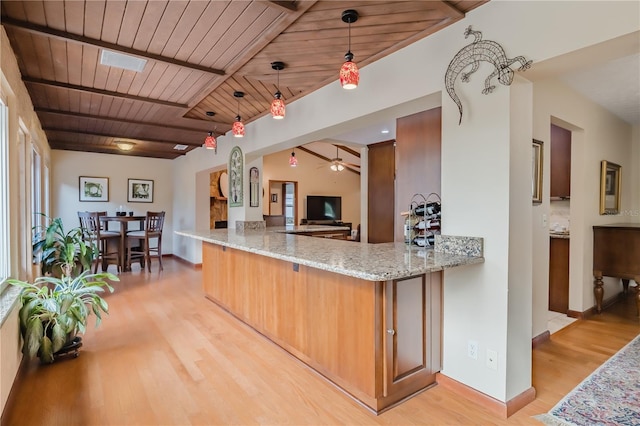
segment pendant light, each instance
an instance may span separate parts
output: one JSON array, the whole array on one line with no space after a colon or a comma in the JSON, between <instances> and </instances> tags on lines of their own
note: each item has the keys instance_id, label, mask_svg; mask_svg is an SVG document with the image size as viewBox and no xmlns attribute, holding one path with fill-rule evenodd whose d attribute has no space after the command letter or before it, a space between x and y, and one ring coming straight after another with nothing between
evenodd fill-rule
<instances>
[{"instance_id":1,"label":"pendant light","mask_svg":"<svg viewBox=\"0 0 640 426\"><path fill-rule=\"evenodd\" d=\"M208 131L208 135L205 139L204 143L204 147L207 149L213 149L216 154L217 154L217 142L213 131ZM211 111L207 111L206 114L209 118L215 115L215 113Z\"/></svg>"},{"instance_id":2,"label":"pendant light","mask_svg":"<svg viewBox=\"0 0 640 426\"><path fill-rule=\"evenodd\" d=\"M356 10L350 10L352 9L343 11L342 16L342 21L349 24L349 38L348 51L345 55L346 62L344 62L340 70L339 77L341 86L345 89L349 90L354 89L358 86L359 80L359 71L357 65L352 61L354 56L350 49L351 47L351 31L350 33L351 23L356 22L358 18L358 14Z\"/></svg>"},{"instance_id":3,"label":"pendant light","mask_svg":"<svg viewBox=\"0 0 640 426\"><path fill-rule=\"evenodd\" d=\"M241 120L240 111L240 101L244 96L244 92L238 91L234 91L233 95L238 99L238 114L235 118L236 121L233 124L232 128L232 132L234 136L239 138L244 137L245 133L245 129L244 125Z\"/></svg>"},{"instance_id":4,"label":"pendant light","mask_svg":"<svg viewBox=\"0 0 640 426\"><path fill-rule=\"evenodd\" d=\"M276 91L274 95L274 99L271 104L271 114L274 119L283 119L285 116L285 104L283 99L281 99L282 95L279 89L279 73L285 66L284 62L277 61L271 63L271 68L277 71L277 80Z\"/></svg>"},{"instance_id":5,"label":"pendant light","mask_svg":"<svg viewBox=\"0 0 640 426\"><path fill-rule=\"evenodd\" d=\"M291 155L289 159L289 163L290 167L297 167L298 162L296 157L295 156L295 149L293 149Z\"/></svg>"}]
</instances>

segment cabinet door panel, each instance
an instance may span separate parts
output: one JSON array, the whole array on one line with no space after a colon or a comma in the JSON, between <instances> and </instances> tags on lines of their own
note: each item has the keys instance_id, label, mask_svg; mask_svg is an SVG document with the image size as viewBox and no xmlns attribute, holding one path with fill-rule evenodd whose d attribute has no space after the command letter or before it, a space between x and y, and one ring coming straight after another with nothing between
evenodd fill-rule
<instances>
[{"instance_id":1,"label":"cabinet door panel","mask_svg":"<svg viewBox=\"0 0 640 426\"><path fill-rule=\"evenodd\" d=\"M384 362L385 379L383 388L385 396L396 394L408 395L435 382L435 374L440 368L440 337L441 281L439 272L395 281L389 281L385 284L384 305L385 331L384 336L385 353Z\"/></svg>"},{"instance_id":2,"label":"cabinet door panel","mask_svg":"<svg viewBox=\"0 0 640 426\"><path fill-rule=\"evenodd\" d=\"M394 355L393 382L424 367L425 330L424 325L424 277L416 277L411 279L393 283L394 289L394 328L397 332L393 335L394 345Z\"/></svg>"}]
</instances>

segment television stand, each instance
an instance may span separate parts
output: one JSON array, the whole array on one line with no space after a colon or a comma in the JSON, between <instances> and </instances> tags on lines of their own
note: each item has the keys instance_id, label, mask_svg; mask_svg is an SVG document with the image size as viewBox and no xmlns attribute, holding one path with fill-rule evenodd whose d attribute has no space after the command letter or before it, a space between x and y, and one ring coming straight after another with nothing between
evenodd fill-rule
<instances>
[{"instance_id":1,"label":"television stand","mask_svg":"<svg viewBox=\"0 0 640 426\"><path fill-rule=\"evenodd\" d=\"M343 222L339 220L334 220L330 219L326 220L312 220L302 219L300 224L303 225L314 225L337 226L345 226L349 228L350 231L352 228L352 223Z\"/></svg>"}]
</instances>

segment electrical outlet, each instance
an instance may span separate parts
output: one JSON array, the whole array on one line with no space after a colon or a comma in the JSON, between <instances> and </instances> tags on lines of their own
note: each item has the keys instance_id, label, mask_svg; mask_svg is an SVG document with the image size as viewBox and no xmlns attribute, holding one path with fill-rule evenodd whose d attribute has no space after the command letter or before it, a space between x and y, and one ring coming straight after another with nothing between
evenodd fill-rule
<instances>
[{"instance_id":1,"label":"electrical outlet","mask_svg":"<svg viewBox=\"0 0 640 426\"><path fill-rule=\"evenodd\" d=\"M468 357L472 358L472 359L476 360L478 356L478 345L477 341L469 340L468 343Z\"/></svg>"},{"instance_id":2,"label":"electrical outlet","mask_svg":"<svg viewBox=\"0 0 640 426\"><path fill-rule=\"evenodd\" d=\"M489 369L496 370L498 369L498 356L497 352L493 350L487 349L486 356L486 365Z\"/></svg>"},{"instance_id":3,"label":"electrical outlet","mask_svg":"<svg viewBox=\"0 0 640 426\"><path fill-rule=\"evenodd\" d=\"M542 227L545 228L546 228L548 224L547 216L548 215L544 214L542 216Z\"/></svg>"}]
</instances>

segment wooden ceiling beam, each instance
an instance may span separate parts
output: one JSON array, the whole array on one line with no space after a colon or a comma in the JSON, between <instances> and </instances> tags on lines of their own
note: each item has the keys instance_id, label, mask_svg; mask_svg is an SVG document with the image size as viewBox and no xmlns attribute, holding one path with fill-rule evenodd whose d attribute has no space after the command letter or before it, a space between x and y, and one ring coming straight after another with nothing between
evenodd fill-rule
<instances>
[{"instance_id":1,"label":"wooden ceiling beam","mask_svg":"<svg viewBox=\"0 0 640 426\"><path fill-rule=\"evenodd\" d=\"M332 163L332 159L330 159L303 146L297 146L296 149L298 149L311 155L321 159L329 163ZM352 168L348 165L347 164L343 164L346 170L347 170L360 176L360 172Z\"/></svg>"},{"instance_id":2,"label":"wooden ceiling beam","mask_svg":"<svg viewBox=\"0 0 640 426\"><path fill-rule=\"evenodd\" d=\"M295 12L297 11L297 7L294 1L284 1L270 0L268 1L263 1L260 3L264 3L269 6L274 7L278 9L288 13Z\"/></svg>"},{"instance_id":3,"label":"wooden ceiling beam","mask_svg":"<svg viewBox=\"0 0 640 426\"><path fill-rule=\"evenodd\" d=\"M159 123L139 121L123 119L114 117L102 116L66 111L35 107L34 110L37 113L63 115L63 116L104 121L111 121L120 123L138 125L142 126L157 127L165 129L175 130L189 132L204 132L209 131L196 128L192 128L175 126L171 126ZM202 120L202 124L207 123L208 127L222 127L230 129L230 125L227 123L212 121L208 121Z\"/></svg>"},{"instance_id":4,"label":"wooden ceiling beam","mask_svg":"<svg viewBox=\"0 0 640 426\"><path fill-rule=\"evenodd\" d=\"M52 149L59 149L84 152L100 153L121 155L141 157L173 159L187 154L188 150L182 151L164 151L143 149L127 151L123 151L116 147L106 146L108 145L92 147L91 151L87 151L86 145L77 143L70 143L65 141L55 140L50 140L49 143Z\"/></svg>"},{"instance_id":5,"label":"wooden ceiling beam","mask_svg":"<svg viewBox=\"0 0 640 426\"><path fill-rule=\"evenodd\" d=\"M101 137L117 139L121 140L124 142L131 142L135 143L136 141L143 142L151 142L167 144L178 145L185 145L189 146L198 147L202 146L202 143L187 142L181 141L173 141L163 140L144 138L138 138L119 135L114 135L97 133L83 132L70 129L58 128L47 127L43 127L43 131L48 132L59 132L68 133L86 136Z\"/></svg>"},{"instance_id":6,"label":"wooden ceiling beam","mask_svg":"<svg viewBox=\"0 0 640 426\"><path fill-rule=\"evenodd\" d=\"M360 158L360 153L344 145L333 144L333 145L354 156L358 158Z\"/></svg>"},{"instance_id":7,"label":"wooden ceiling beam","mask_svg":"<svg viewBox=\"0 0 640 426\"><path fill-rule=\"evenodd\" d=\"M216 75L225 75L225 71L211 68L167 57L122 46L96 39L86 37L23 21L17 20L2 16L2 23L3 25L34 34L41 35L67 41L93 46L121 53L155 61Z\"/></svg>"},{"instance_id":8,"label":"wooden ceiling beam","mask_svg":"<svg viewBox=\"0 0 640 426\"><path fill-rule=\"evenodd\" d=\"M42 85L83 92L87 92L105 96L127 99L137 101L150 103L184 109L188 108L188 105L161 100L148 98L116 92L86 87L67 83L63 83L49 80L40 79L24 76L22 82Z\"/></svg>"}]
</instances>

